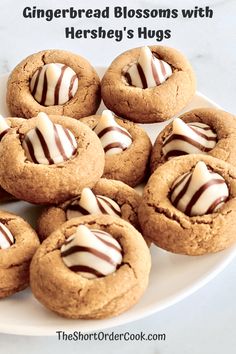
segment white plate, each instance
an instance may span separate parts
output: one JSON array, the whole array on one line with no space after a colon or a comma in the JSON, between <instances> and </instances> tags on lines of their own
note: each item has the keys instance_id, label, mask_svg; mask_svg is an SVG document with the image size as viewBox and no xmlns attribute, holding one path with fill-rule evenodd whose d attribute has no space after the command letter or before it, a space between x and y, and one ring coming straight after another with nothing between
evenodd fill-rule
<instances>
[{"instance_id":1,"label":"white plate","mask_svg":"<svg viewBox=\"0 0 236 354\"><path fill-rule=\"evenodd\" d=\"M0 331L6 333L12 334L33 335L55 335L57 330L64 330L69 332L76 330L83 332L87 332L105 329L121 325L144 317L164 309L176 303L191 294L211 280L221 271L226 267L236 254L236 247L214 254L204 256L194 257L184 256L172 254L153 246L151 247L152 259L152 267L149 286L146 292L140 302L130 310L119 316L108 320L70 320L62 318L44 308L32 295L29 289L20 293L0 301ZM40 207L33 206L24 202L2 203L1 208L14 212L22 216L34 226ZM198 107L220 107L201 94L197 93L190 104L186 107L185 111ZM5 116L9 115L7 109L5 102L5 96L7 75L0 77L0 113ZM143 125L153 141L158 133L165 124L155 124ZM99 71L101 75L104 70L100 68Z\"/></svg>"}]
</instances>

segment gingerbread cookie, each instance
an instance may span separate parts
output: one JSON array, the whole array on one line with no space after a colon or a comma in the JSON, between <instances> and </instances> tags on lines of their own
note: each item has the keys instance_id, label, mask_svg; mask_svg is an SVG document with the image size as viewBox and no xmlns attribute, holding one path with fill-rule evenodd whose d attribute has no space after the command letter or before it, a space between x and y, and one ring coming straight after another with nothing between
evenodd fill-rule
<instances>
[{"instance_id":1,"label":"gingerbread cookie","mask_svg":"<svg viewBox=\"0 0 236 354\"><path fill-rule=\"evenodd\" d=\"M118 315L133 306L140 298L147 287L151 263L150 253L146 244L140 233L130 224L122 219L108 215L95 216L91 215L72 219L65 223L44 241L36 253L32 261L30 271L30 283L33 294L43 305L60 315L70 318L92 319L105 318Z\"/></svg>"},{"instance_id":2,"label":"gingerbread cookie","mask_svg":"<svg viewBox=\"0 0 236 354\"><path fill-rule=\"evenodd\" d=\"M199 108L188 112L175 119L161 131L154 144L151 156L151 171L153 172L160 165L172 158L178 156L197 153L202 154L207 154L221 159L234 165L236 165L236 147L235 143L236 139L236 118L232 115L219 109L209 108Z\"/></svg>"},{"instance_id":3,"label":"gingerbread cookie","mask_svg":"<svg viewBox=\"0 0 236 354\"><path fill-rule=\"evenodd\" d=\"M129 222L136 228L139 229L137 214L138 207L141 202L141 196L132 188L122 182L113 180L105 179L101 178L92 189L86 188L82 189L82 194L70 200L56 206L47 207L42 213L38 220L38 233L41 239L44 239L64 223L72 218L90 214L107 214L120 217Z\"/></svg>"},{"instance_id":4,"label":"gingerbread cookie","mask_svg":"<svg viewBox=\"0 0 236 354\"><path fill-rule=\"evenodd\" d=\"M151 177L144 191L143 200L139 208L139 219L143 234L160 247L172 252L190 255L199 255L213 252L217 252L226 248L233 244L236 240L236 170L234 166L216 158L205 155L194 154L182 157L177 157L157 168Z\"/></svg>"},{"instance_id":5,"label":"gingerbread cookie","mask_svg":"<svg viewBox=\"0 0 236 354\"><path fill-rule=\"evenodd\" d=\"M105 74L102 80L102 97L106 106L119 116L136 122L145 123L159 122L164 121L172 117L185 107L195 93L195 76L192 67L184 56L179 52L172 48L161 46L150 46L148 47L136 48L125 52L117 57L112 63Z\"/></svg>"},{"instance_id":6,"label":"gingerbread cookie","mask_svg":"<svg viewBox=\"0 0 236 354\"><path fill-rule=\"evenodd\" d=\"M18 216L1 210L0 213L0 298L3 298L15 293L26 288L29 282L29 266L32 257L39 245L39 241L37 235L28 223Z\"/></svg>"},{"instance_id":7,"label":"gingerbread cookie","mask_svg":"<svg viewBox=\"0 0 236 354\"><path fill-rule=\"evenodd\" d=\"M37 117L25 121L16 129L12 129L5 135L0 144L0 162L1 166L0 175L0 183L3 188L17 198L38 204L50 204L62 202L78 195L84 187L92 187L102 175L104 167L104 153L99 140L95 133L90 130L87 126L71 118L62 116L48 116L44 113L40 113Z\"/></svg>"},{"instance_id":8,"label":"gingerbread cookie","mask_svg":"<svg viewBox=\"0 0 236 354\"><path fill-rule=\"evenodd\" d=\"M100 103L100 81L95 69L91 66L87 60L80 56L63 50L46 50L35 54L31 55L18 64L9 77L7 88L7 103L11 114L21 117L30 118L35 116L40 112L44 112L48 114L68 116L76 119L96 113Z\"/></svg>"},{"instance_id":9,"label":"gingerbread cookie","mask_svg":"<svg viewBox=\"0 0 236 354\"><path fill-rule=\"evenodd\" d=\"M104 110L101 116L98 115L82 118L81 121L89 126L99 137L105 153L105 167L103 177L105 178L119 180L133 187L142 182L147 176L149 172L148 163L149 165L149 157L152 145L146 132L141 127L130 122L121 119L114 116L112 112L108 110Z\"/></svg>"}]
</instances>

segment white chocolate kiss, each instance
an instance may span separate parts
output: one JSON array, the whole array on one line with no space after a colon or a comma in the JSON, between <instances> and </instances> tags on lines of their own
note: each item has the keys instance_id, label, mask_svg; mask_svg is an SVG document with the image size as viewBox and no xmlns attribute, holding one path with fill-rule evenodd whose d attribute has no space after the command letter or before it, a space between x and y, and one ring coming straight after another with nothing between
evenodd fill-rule
<instances>
[{"instance_id":1,"label":"white chocolate kiss","mask_svg":"<svg viewBox=\"0 0 236 354\"><path fill-rule=\"evenodd\" d=\"M0 142L3 137L8 131L10 127L7 122L5 118L1 115L0 116Z\"/></svg>"},{"instance_id":2,"label":"white chocolate kiss","mask_svg":"<svg viewBox=\"0 0 236 354\"><path fill-rule=\"evenodd\" d=\"M109 110L104 110L100 119L98 123L94 129L94 131L99 137L105 153L107 155L111 155L118 154L122 152L128 148L132 143L132 138L130 134L126 129L122 127L115 121L113 113Z\"/></svg>"},{"instance_id":3,"label":"white chocolate kiss","mask_svg":"<svg viewBox=\"0 0 236 354\"><path fill-rule=\"evenodd\" d=\"M65 243L61 248L61 256L65 264L70 270L75 272L88 279L105 276L110 274L116 271L117 267L122 261L122 250L120 245L116 239L106 232L100 230L90 229L83 225L77 227L76 233L69 237Z\"/></svg>"},{"instance_id":4,"label":"white chocolate kiss","mask_svg":"<svg viewBox=\"0 0 236 354\"><path fill-rule=\"evenodd\" d=\"M9 229L2 223L0 221L0 249L6 249L10 247L14 244L15 240Z\"/></svg>"},{"instance_id":5,"label":"white chocolate kiss","mask_svg":"<svg viewBox=\"0 0 236 354\"><path fill-rule=\"evenodd\" d=\"M204 123L198 122L185 123L184 121L179 118L173 119L171 134L163 141L162 151L164 155L167 160L177 156L181 156L181 155L198 153L205 154L214 148L217 142L217 135L213 131L210 126Z\"/></svg>"},{"instance_id":6,"label":"white chocolate kiss","mask_svg":"<svg viewBox=\"0 0 236 354\"><path fill-rule=\"evenodd\" d=\"M175 207L189 216L203 215L215 212L222 206L229 196L229 191L224 179L222 176L208 169L205 163L201 161L199 161L192 172L187 173L179 177L174 183L171 189L170 196L172 203Z\"/></svg>"},{"instance_id":7,"label":"white chocolate kiss","mask_svg":"<svg viewBox=\"0 0 236 354\"><path fill-rule=\"evenodd\" d=\"M78 78L74 70L67 66L63 64L57 63L49 63L38 69L34 74L30 82L30 90L33 96L37 102L44 106L62 105L69 101L72 97L73 98L78 88Z\"/></svg>"},{"instance_id":8,"label":"white chocolate kiss","mask_svg":"<svg viewBox=\"0 0 236 354\"><path fill-rule=\"evenodd\" d=\"M91 189L86 187L82 190L81 194L80 199L73 202L68 206L66 212L67 220L70 220L72 218L90 214L106 214L116 216L121 216L121 210L118 204L113 200L105 196L95 195Z\"/></svg>"},{"instance_id":9,"label":"white chocolate kiss","mask_svg":"<svg viewBox=\"0 0 236 354\"><path fill-rule=\"evenodd\" d=\"M164 61L157 58L153 55L149 47L145 46L140 49L140 54L137 63L133 64L127 71L125 75L130 85L141 88L145 89L150 88L157 86L161 84L169 78L172 74L172 69L170 65Z\"/></svg>"},{"instance_id":10,"label":"white chocolate kiss","mask_svg":"<svg viewBox=\"0 0 236 354\"><path fill-rule=\"evenodd\" d=\"M74 136L70 130L58 124L54 124L45 113L40 112L37 117L36 127L27 132L24 138L22 145L25 151L27 158L31 161L35 163L42 164L57 164L65 161L71 158L75 153L77 148L77 144L76 140Z\"/></svg>"}]
</instances>

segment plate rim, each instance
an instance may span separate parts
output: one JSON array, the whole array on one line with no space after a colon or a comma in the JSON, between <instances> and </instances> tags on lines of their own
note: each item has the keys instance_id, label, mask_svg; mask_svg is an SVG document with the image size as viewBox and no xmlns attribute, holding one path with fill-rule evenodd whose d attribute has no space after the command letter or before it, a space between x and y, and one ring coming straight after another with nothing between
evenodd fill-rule
<instances>
[{"instance_id":1,"label":"plate rim","mask_svg":"<svg viewBox=\"0 0 236 354\"><path fill-rule=\"evenodd\" d=\"M201 276L192 284L185 287L176 294L170 296L157 304L152 304L134 314L129 318L124 318L114 317L110 319L98 320L93 320L96 325L85 327L79 329L75 322L74 330L78 330L84 333L94 332L100 330L106 330L124 325L150 316L172 306L180 302L200 289L212 280L228 266L236 256L236 245L228 249L228 254L224 257L214 269ZM68 331L68 328L59 328L55 330L53 324L53 328L45 327L32 327L30 324L26 325L18 325L14 326L7 324L3 325L3 322L0 322L0 333L9 334L31 336L56 336L56 330L63 330ZM221 109L223 108L207 96L196 90L195 95L206 101L215 108ZM8 77L10 73L2 73L0 76L0 80ZM106 67L99 66L95 66L95 70L104 70ZM110 320L116 323L109 324ZM70 327L69 331L72 331Z\"/></svg>"}]
</instances>

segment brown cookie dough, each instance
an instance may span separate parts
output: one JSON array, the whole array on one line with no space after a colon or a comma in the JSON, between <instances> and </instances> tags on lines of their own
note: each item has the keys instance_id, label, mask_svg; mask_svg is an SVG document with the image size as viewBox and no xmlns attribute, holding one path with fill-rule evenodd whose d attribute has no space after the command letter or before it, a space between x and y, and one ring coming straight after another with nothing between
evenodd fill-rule
<instances>
[{"instance_id":1,"label":"brown cookie dough","mask_svg":"<svg viewBox=\"0 0 236 354\"><path fill-rule=\"evenodd\" d=\"M25 120L21 118L9 117L5 119L10 127L10 128L14 128L17 127L25 121ZM5 201L11 200L15 198L10 194L7 192L0 186L0 202ZM3 135L2 140L4 137ZM1 138L0 140L1 142Z\"/></svg>"},{"instance_id":2,"label":"brown cookie dough","mask_svg":"<svg viewBox=\"0 0 236 354\"><path fill-rule=\"evenodd\" d=\"M214 148L207 153L210 155L216 157L232 164L236 166L236 118L231 114L218 109L210 108L198 108L185 113L179 117L186 123L198 122L204 123L210 126L217 135L217 142ZM164 140L170 135L172 128L172 123L168 124L158 136L154 144L152 152L150 161L151 167L151 171L154 172L156 168L167 161L163 153L162 149Z\"/></svg>"},{"instance_id":3,"label":"brown cookie dough","mask_svg":"<svg viewBox=\"0 0 236 354\"><path fill-rule=\"evenodd\" d=\"M131 223L135 228L139 229L139 225L138 221L137 214L138 207L141 202L141 196L133 189L127 185L122 182L114 180L110 180L102 178L96 184L92 189L95 194L105 196L112 199L120 206L121 210L121 218ZM81 196L77 196L71 200L55 206L48 207L44 209L38 220L38 231L39 237L43 240L54 231L58 228L65 222L68 220L66 212L68 208L73 202L74 206Z\"/></svg>"},{"instance_id":4,"label":"brown cookie dough","mask_svg":"<svg viewBox=\"0 0 236 354\"><path fill-rule=\"evenodd\" d=\"M12 246L6 249L0 249L0 298L3 298L15 293L26 288L29 282L29 266L32 257L39 245L39 241L37 235L28 223L18 216L1 210L0 213L0 222L10 231L14 238L14 242Z\"/></svg>"},{"instance_id":5,"label":"brown cookie dough","mask_svg":"<svg viewBox=\"0 0 236 354\"><path fill-rule=\"evenodd\" d=\"M143 181L147 176L149 172L149 157L152 146L149 138L146 132L139 126L129 121L118 118L116 118L116 122L123 127L129 132L132 137L132 143L130 147L125 150L121 153L114 155L109 156L105 155L105 167L103 175L104 178L111 179L119 180L127 184L132 187L134 187ZM87 118L82 118L81 121L86 124L92 129L94 129L98 122L101 116L97 115L86 117Z\"/></svg>"},{"instance_id":6,"label":"brown cookie dough","mask_svg":"<svg viewBox=\"0 0 236 354\"><path fill-rule=\"evenodd\" d=\"M76 54L61 50L45 50L38 53L31 55L18 64L9 77L7 88L7 103L11 114L21 117L30 118L37 115L40 112L44 112L48 114L69 116L77 119L96 113L100 103L100 80L95 70L86 59ZM78 89L73 98L61 105L52 105L47 107L37 102L31 93L30 88L30 81L35 72L40 68L49 63L60 63L68 66L77 74L78 80Z\"/></svg>"},{"instance_id":7,"label":"brown cookie dough","mask_svg":"<svg viewBox=\"0 0 236 354\"><path fill-rule=\"evenodd\" d=\"M213 252L217 252L231 246L236 240L236 170L234 166L216 158L205 155L194 154L181 157L175 158L157 168L151 177L144 191L143 200L139 208L138 215L143 234L158 246L172 252L177 253L191 255L200 255ZM225 180L229 190L229 198L218 211L200 216L188 216L173 206L169 198L170 190L174 182L179 177L190 170L196 165L198 161L203 161L215 172L221 175Z\"/></svg>"},{"instance_id":8,"label":"brown cookie dough","mask_svg":"<svg viewBox=\"0 0 236 354\"><path fill-rule=\"evenodd\" d=\"M136 122L145 123L159 122L164 121L172 117L185 107L187 103L191 100L195 92L195 76L192 67L184 56L179 52L172 48L161 46L149 46L152 52L159 58L171 65L173 73L164 83L155 87L146 89L130 86L124 75L131 65L137 62L141 48L137 48L126 51L117 57L112 63L105 74L102 80L102 97L106 106L119 116Z\"/></svg>"},{"instance_id":9,"label":"brown cookie dough","mask_svg":"<svg viewBox=\"0 0 236 354\"><path fill-rule=\"evenodd\" d=\"M107 215L101 216L86 216L79 218L75 218L65 223L45 240L36 253L32 261L30 271L30 282L32 291L35 297L44 305L51 310L63 316L70 318L93 319L105 318L117 315L125 311L135 304L140 298L144 292L147 286L151 263L150 254L145 242L141 235L132 225L121 219ZM69 269L63 261L60 252L60 248L68 238L75 232L78 225L84 225L92 229L102 230L111 234L119 243L122 248L123 257L122 262L118 269L109 275L100 278L88 279Z\"/></svg>"},{"instance_id":10,"label":"brown cookie dough","mask_svg":"<svg viewBox=\"0 0 236 354\"><path fill-rule=\"evenodd\" d=\"M16 129L13 129L6 134L2 140L0 146L0 162L1 166L0 173L0 184L5 190L13 195L17 198L38 204L53 204L62 202L78 195L85 186L92 187L102 175L104 166L104 153L99 140L95 133L90 130L85 124L68 117L53 116L49 116L52 122L59 124L68 129L74 134L78 145L75 156L63 163L47 165L34 163L28 160L24 149L22 146L22 140L27 132L34 128L36 124L37 117L27 120Z\"/></svg>"}]
</instances>

